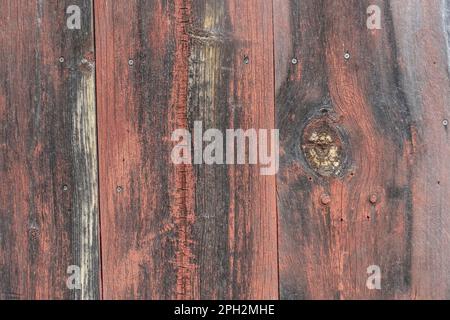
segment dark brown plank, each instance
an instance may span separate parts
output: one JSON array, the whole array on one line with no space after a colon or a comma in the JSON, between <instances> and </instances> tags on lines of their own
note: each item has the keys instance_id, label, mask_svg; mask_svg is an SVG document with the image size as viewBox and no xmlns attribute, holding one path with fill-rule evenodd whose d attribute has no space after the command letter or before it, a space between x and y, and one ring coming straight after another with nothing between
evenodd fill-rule
<instances>
[{"instance_id":1,"label":"dark brown plank","mask_svg":"<svg viewBox=\"0 0 450 320\"><path fill-rule=\"evenodd\" d=\"M272 7L270 2L256 1L121 1L98 0L96 4L100 170L104 298L156 299L241 298L277 298L277 282L275 177L259 176L256 166L194 165L173 165L170 156L175 143L170 141L173 130L181 128L192 129L194 121L203 121L205 128L269 128L274 126ZM249 57L248 64L244 64L245 56Z\"/></svg>"},{"instance_id":2,"label":"dark brown plank","mask_svg":"<svg viewBox=\"0 0 450 320\"><path fill-rule=\"evenodd\" d=\"M18 1L0 0L0 228L0 299L90 299L99 297L99 260L97 235L98 225L95 105L92 14L91 0L57 1ZM73 4L82 9L82 30L68 30L66 26L66 7ZM66 287L67 269L71 265L79 265L81 273L81 290L70 290ZM64 62L60 62L60 57L64 57Z\"/></svg>"},{"instance_id":3,"label":"dark brown plank","mask_svg":"<svg viewBox=\"0 0 450 320\"><path fill-rule=\"evenodd\" d=\"M448 169L444 162L449 154L447 129L441 125L449 110L448 39L443 1L326 1L274 0L277 126L281 129L281 155L278 183L280 279L281 299L319 298L335 299L376 298L449 298L450 256L448 249L449 213L443 205L443 196L449 194ZM382 14L382 30L368 30L366 26L366 9L371 4L379 4ZM367 269L371 265L381 266L382 290L370 290L366 287ZM299 60L297 64L292 63L293 56Z\"/></svg>"}]
</instances>

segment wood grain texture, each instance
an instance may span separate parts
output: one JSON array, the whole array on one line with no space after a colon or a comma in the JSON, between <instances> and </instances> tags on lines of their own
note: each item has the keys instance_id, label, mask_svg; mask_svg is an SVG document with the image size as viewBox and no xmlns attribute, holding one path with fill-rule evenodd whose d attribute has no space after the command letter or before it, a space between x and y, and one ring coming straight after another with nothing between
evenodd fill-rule
<instances>
[{"instance_id":1,"label":"wood grain texture","mask_svg":"<svg viewBox=\"0 0 450 320\"><path fill-rule=\"evenodd\" d=\"M202 120L204 129L215 128L225 133L228 128L243 129L273 129L275 124L274 117L272 7L270 1L193 1L190 35L191 45L189 64L189 90L188 113L189 129L193 131L194 121ZM278 297L275 176L261 176L258 167L253 165L202 165L194 167L196 224L194 231L195 250L200 270L200 298L263 299L273 299Z\"/></svg>"},{"instance_id":2,"label":"wood grain texture","mask_svg":"<svg viewBox=\"0 0 450 320\"><path fill-rule=\"evenodd\" d=\"M450 0L61 0L0 0L0 299L450 299L450 216L446 201L450 193L449 139L450 99ZM182 127L193 133L196 121L202 121L203 132L213 127L224 134L227 129L280 129L280 170L278 176L262 176L258 165L202 164L173 164L171 132ZM68 30L66 24L68 5L81 7L82 30ZM376 4L381 8L381 30L368 30L366 7ZM68 265L81 266L81 290L69 290L66 285ZM366 285L368 266L381 267L381 290L369 290Z\"/></svg>"},{"instance_id":3,"label":"wood grain texture","mask_svg":"<svg viewBox=\"0 0 450 320\"><path fill-rule=\"evenodd\" d=\"M411 297L417 299L450 299L450 213L447 203L450 192L450 167L448 163L450 156L449 126L444 124L450 117L450 1L408 1L407 5L401 1L393 1L391 5L393 19L397 37L398 56L401 84L410 108L411 123L414 151L414 165L411 180L413 218L412 241L412 272Z\"/></svg>"},{"instance_id":4,"label":"wood grain texture","mask_svg":"<svg viewBox=\"0 0 450 320\"><path fill-rule=\"evenodd\" d=\"M175 144L169 140L174 129L183 128L192 129L194 121L203 121L205 128L274 128L272 7L270 2L254 1L196 1L178 0L116 1L100 0L95 2L97 43L99 132L104 297L114 299L172 299L277 298L277 275L275 177L258 177L256 167L246 166L235 167L222 165L174 165L169 157ZM244 56L249 56L249 64L244 64Z\"/></svg>"},{"instance_id":5,"label":"wood grain texture","mask_svg":"<svg viewBox=\"0 0 450 320\"><path fill-rule=\"evenodd\" d=\"M90 299L99 298L98 209L97 186L96 129L93 51L92 6L89 0L57 1L18 1L0 0L0 224L0 299ZM67 30L66 25L66 7L71 4L78 5L82 11L82 30ZM78 265L81 269L81 290L69 290L66 286L68 265ZM64 56L64 63L58 60Z\"/></svg>"},{"instance_id":6,"label":"wood grain texture","mask_svg":"<svg viewBox=\"0 0 450 320\"><path fill-rule=\"evenodd\" d=\"M448 1L318 1L274 0L275 69L277 124L280 128L281 144L280 173L278 177L280 292L282 299L441 298L449 298L450 254L448 250L448 211L442 204L443 196L449 194L449 187L442 177L448 176L448 167L444 163L449 151L447 129L441 122L449 113L448 33ZM371 4L378 4L382 10L382 30L366 29L366 9ZM380 265L382 274L382 290L370 290L366 287L367 269L371 265ZM326 170L326 156L333 147L338 151L336 176L311 166L311 158ZM330 142L318 142L313 132L330 136ZM312 157L309 151L313 148L318 156ZM292 57L298 58L298 64L291 64Z\"/></svg>"}]
</instances>

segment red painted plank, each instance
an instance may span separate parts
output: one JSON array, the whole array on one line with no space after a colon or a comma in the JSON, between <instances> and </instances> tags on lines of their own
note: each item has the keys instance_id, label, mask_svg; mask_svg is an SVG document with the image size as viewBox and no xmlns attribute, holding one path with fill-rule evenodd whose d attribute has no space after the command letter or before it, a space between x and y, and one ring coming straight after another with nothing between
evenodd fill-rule
<instances>
[{"instance_id":1,"label":"red painted plank","mask_svg":"<svg viewBox=\"0 0 450 320\"><path fill-rule=\"evenodd\" d=\"M92 5L89 0L67 1L19 1L0 0L0 299L94 299L100 297L98 237L98 216L95 99L93 51ZM81 30L69 30L66 26L66 8L71 4L77 4L81 11ZM77 266L80 288L71 290L66 286L68 266Z\"/></svg>"},{"instance_id":2,"label":"red painted plank","mask_svg":"<svg viewBox=\"0 0 450 320\"><path fill-rule=\"evenodd\" d=\"M99 0L96 5L97 65L97 88L98 98L104 298L168 299L229 298L277 298L277 285L275 176L260 176L256 165L227 166L223 165L173 165L170 156L175 143L170 140L173 130L181 128L192 130L195 121L202 121L205 127L223 130L230 128L270 128L274 127L272 8L270 2L254 1L175 1L171 2L152 0L135 2Z\"/></svg>"}]
</instances>

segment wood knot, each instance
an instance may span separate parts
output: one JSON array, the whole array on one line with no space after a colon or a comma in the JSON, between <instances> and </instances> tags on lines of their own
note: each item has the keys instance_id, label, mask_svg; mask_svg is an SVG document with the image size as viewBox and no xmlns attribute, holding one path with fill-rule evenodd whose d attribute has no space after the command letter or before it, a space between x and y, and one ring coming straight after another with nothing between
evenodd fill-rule
<instances>
[{"instance_id":1,"label":"wood knot","mask_svg":"<svg viewBox=\"0 0 450 320\"><path fill-rule=\"evenodd\" d=\"M337 129L333 125L326 115L321 118L314 120L307 125L304 130L302 140L302 148L305 158L312 169L319 174L323 176L338 176L342 174L345 160L345 156L343 150L343 144L341 136Z\"/></svg>"}]
</instances>

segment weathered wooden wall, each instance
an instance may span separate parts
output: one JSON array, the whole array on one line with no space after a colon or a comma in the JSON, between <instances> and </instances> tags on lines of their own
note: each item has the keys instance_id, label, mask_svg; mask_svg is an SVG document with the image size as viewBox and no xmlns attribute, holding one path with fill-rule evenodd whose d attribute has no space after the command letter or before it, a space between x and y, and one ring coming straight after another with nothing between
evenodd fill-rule
<instances>
[{"instance_id":1,"label":"weathered wooden wall","mask_svg":"<svg viewBox=\"0 0 450 320\"><path fill-rule=\"evenodd\" d=\"M252 299L397 299L450 298L450 216L446 201L450 194L450 181L448 121L450 113L450 0L65 0L0 0L0 299ZM277 176L261 176L257 165L173 165L171 132L182 127L193 131L194 121L202 121L204 129L253 128L280 128L280 170ZM66 29L66 7L77 4L82 10L82 30ZM379 265L382 273L382 290L369 290L366 286L368 266ZM66 286L68 265L81 266L82 290L69 290ZM366 8L373 3L381 7L381 30L368 30Z\"/></svg>"}]
</instances>

